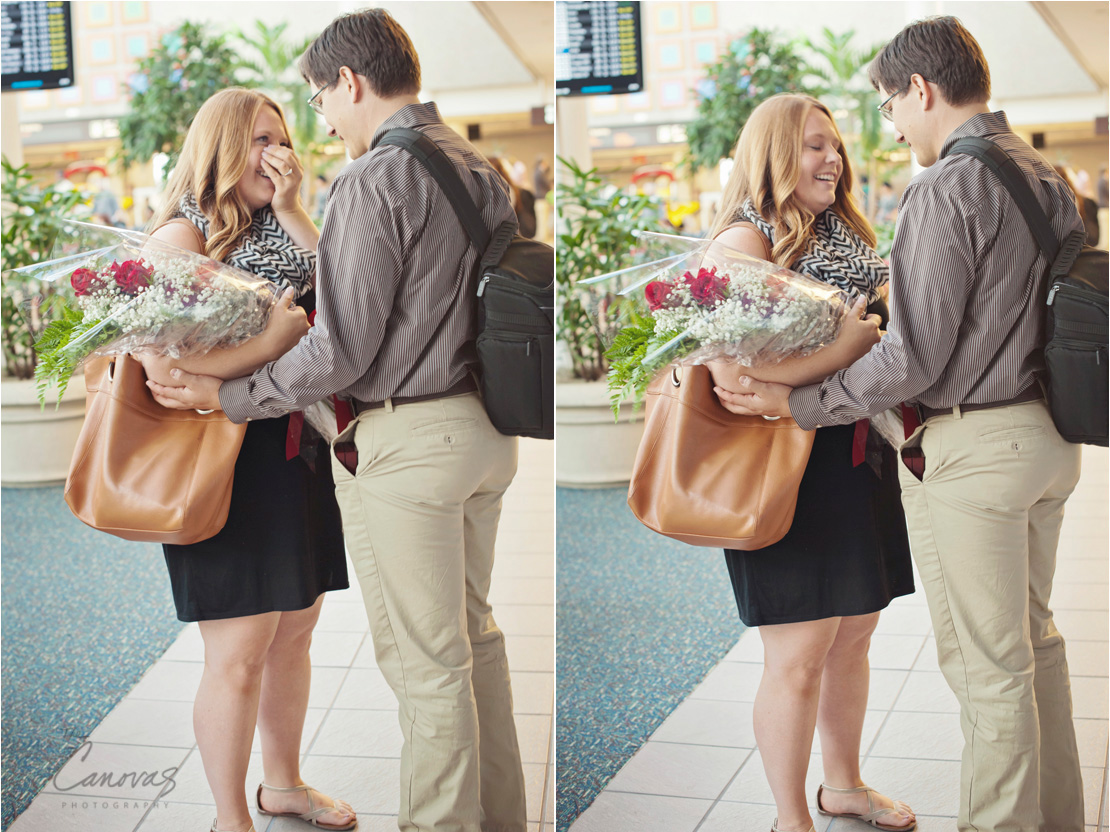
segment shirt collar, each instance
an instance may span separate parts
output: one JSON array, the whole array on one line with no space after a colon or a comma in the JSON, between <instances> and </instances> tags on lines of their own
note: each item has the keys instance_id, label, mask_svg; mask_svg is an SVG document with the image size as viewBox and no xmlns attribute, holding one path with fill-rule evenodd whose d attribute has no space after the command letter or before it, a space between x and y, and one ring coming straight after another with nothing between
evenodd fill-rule
<instances>
[{"instance_id":1,"label":"shirt collar","mask_svg":"<svg viewBox=\"0 0 1110 832\"><path fill-rule=\"evenodd\" d=\"M984 137L1013 131L1003 110L998 112L976 114L963 123L949 135L941 149L940 158L945 158L951 148L959 139L973 136Z\"/></svg>"},{"instance_id":2,"label":"shirt collar","mask_svg":"<svg viewBox=\"0 0 1110 832\"><path fill-rule=\"evenodd\" d=\"M442 120L434 102L408 104L403 107L384 121L375 132L372 138L370 149L373 150L388 130L400 127L414 128L419 125L442 122Z\"/></svg>"}]
</instances>

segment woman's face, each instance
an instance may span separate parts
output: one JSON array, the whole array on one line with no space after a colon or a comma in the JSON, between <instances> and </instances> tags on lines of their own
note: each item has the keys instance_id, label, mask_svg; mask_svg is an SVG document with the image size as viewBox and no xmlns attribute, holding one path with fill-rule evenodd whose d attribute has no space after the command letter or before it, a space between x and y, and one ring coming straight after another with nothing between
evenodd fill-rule
<instances>
[{"instance_id":1,"label":"woman's face","mask_svg":"<svg viewBox=\"0 0 1110 832\"><path fill-rule=\"evenodd\" d=\"M803 129L803 141L800 179L793 193L800 204L816 216L832 205L835 200L837 184L843 171L843 162L839 153L839 143L833 123L824 112L814 108L808 116Z\"/></svg>"},{"instance_id":2,"label":"woman's face","mask_svg":"<svg viewBox=\"0 0 1110 832\"><path fill-rule=\"evenodd\" d=\"M270 144L290 146L290 142L283 128L281 119L269 105L264 105L259 111L252 130L250 149L247 166L236 186L236 192L244 201L252 213L270 204L275 192L274 186L263 170L261 161L263 149Z\"/></svg>"}]
</instances>

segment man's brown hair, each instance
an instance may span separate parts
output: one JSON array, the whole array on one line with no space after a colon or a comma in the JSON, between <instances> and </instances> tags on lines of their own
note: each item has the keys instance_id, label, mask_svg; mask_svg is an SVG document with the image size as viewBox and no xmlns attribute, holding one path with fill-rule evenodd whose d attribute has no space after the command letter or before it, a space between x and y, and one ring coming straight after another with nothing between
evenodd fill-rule
<instances>
[{"instance_id":1,"label":"man's brown hair","mask_svg":"<svg viewBox=\"0 0 1110 832\"><path fill-rule=\"evenodd\" d=\"M299 60L298 66L305 80L317 86L332 86L338 78L341 67L346 66L356 73L367 78L375 95L384 98L419 92L421 84L419 58L408 35L386 10L374 8L343 15L333 20L313 42Z\"/></svg>"},{"instance_id":2,"label":"man's brown hair","mask_svg":"<svg viewBox=\"0 0 1110 832\"><path fill-rule=\"evenodd\" d=\"M953 107L973 102L984 102L990 98L990 73L985 57L976 40L957 18L950 16L935 16L909 24L886 45L871 63L868 70L869 79L876 90L881 88L889 94L905 91L914 73L939 86L944 100Z\"/></svg>"}]
</instances>

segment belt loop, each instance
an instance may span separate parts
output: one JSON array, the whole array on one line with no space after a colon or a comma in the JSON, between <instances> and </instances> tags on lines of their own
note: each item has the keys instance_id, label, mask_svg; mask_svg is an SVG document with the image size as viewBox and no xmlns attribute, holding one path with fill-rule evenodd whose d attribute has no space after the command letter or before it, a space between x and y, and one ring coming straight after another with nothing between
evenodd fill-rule
<instances>
[{"instance_id":1,"label":"belt loop","mask_svg":"<svg viewBox=\"0 0 1110 832\"><path fill-rule=\"evenodd\" d=\"M388 397L384 400L383 405L385 412L389 413L393 413L393 403L391 397Z\"/></svg>"},{"instance_id":2,"label":"belt loop","mask_svg":"<svg viewBox=\"0 0 1110 832\"><path fill-rule=\"evenodd\" d=\"M958 420L962 419L962 413L960 405L955 405L952 409L952 414L954 418Z\"/></svg>"}]
</instances>

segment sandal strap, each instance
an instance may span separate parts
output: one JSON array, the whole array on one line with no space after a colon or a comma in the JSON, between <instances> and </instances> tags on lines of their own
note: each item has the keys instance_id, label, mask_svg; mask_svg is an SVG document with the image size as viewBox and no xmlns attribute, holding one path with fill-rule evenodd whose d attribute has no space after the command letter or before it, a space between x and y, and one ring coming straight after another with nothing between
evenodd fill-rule
<instances>
[{"instance_id":1,"label":"sandal strap","mask_svg":"<svg viewBox=\"0 0 1110 832\"><path fill-rule=\"evenodd\" d=\"M867 785L858 787L845 789L843 788L832 787L825 784L821 784L819 789L826 791L842 794L854 794L864 792L871 792L875 790Z\"/></svg>"},{"instance_id":2,"label":"sandal strap","mask_svg":"<svg viewBox=\"0 0 1110 832\"><path fill-rule=\"evenodd\" d=\"M305 785L290 787L277 787L263 783L260 783L259 788L264 788L271 791L287 793L302 791L311 791L312 787Z\"/></svg>"}]
</instances>

